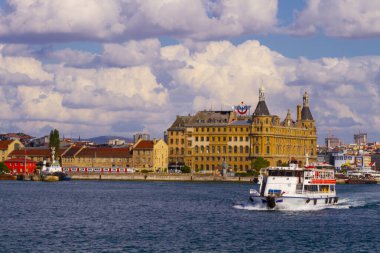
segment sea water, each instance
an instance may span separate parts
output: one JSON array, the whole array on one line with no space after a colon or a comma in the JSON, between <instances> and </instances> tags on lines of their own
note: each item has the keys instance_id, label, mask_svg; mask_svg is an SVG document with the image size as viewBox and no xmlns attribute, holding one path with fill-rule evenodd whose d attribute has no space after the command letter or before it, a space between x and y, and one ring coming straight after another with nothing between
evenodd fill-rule
<instances>
[{"instance_id":1,"label":"sea water","mask_svg":"<svg viewBox=\"0 0 380 253\"><path fill-rule=\"evenodd\" d=\"M338 185L337 190L340 200L338 205L320 210L293 210L271 211L253 207L249 201L249 189L257 186L245 183L140 182L86 181L76 181L49 183L43 182L0 181L0 252L347 252L380 252L380 185Z\"/></svg>"}]
</instances>

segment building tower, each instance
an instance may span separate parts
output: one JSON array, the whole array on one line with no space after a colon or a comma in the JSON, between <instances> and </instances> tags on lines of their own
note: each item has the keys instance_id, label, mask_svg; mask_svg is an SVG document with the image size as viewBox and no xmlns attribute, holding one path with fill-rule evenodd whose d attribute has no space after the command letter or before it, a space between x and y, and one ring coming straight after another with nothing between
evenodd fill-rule
<instances>
[{"instance_id":1,"label":"building tower","mask_svg":"<svg viewBox=\"0 0 380 253\"><path fill-rule=\"evenodd\" d=\"M303 106L301 112L301 120L302 126L308 130L309 130L308 136L304 147L308 155L315 156L316 154L316 131L315 122L311 113L309 106L309 96L306 90L303 96Z\"/></svg>"}]
</instances>

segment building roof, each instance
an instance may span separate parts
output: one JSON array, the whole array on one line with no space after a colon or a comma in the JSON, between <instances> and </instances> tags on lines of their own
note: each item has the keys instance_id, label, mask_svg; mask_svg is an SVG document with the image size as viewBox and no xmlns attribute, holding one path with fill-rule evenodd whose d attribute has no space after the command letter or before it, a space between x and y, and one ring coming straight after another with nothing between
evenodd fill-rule
<instances>
[{"instance_id":1,"label":"building roof","mask_svg":"<svg viewBox=\"0 0 380 253\"><path fill-rule=\"evenodd\" d=\"M5 141L0 141L0 150L7 150L9 145L15 140L3 140Z\"/></svg>"},{"instance_id":2,"label":"building roof","mask_svg":"<svg viewBox=\"0 0 380 253\"><path fill-rule=\"evenodd\" d=\"M77 157L83 157L104 158L125 158L132 157L132 154L130 148L108 148L110 147L105 148L91 147L86 147L81 150L77 155Z\"/></svg>"},{"instance_id":3,"label":"building roof","mask_svg":"<svg viewBox=\"0 0 380 253\"><path fill-rule=\"evenodd\" d=\"M33 148L29 149L15 150L10 153L9 156L25 156L42 157L51 157L51 150L48 148ZM59 149L57 154L58 154L59 157L66 149Z\"/></svg>"},{"instance_id":4,"label":"building roof","mask_svg":"<svg viewBox=\"0 0 380 253\"><path fill-rule=\"evenodd\" d=\"M4 163L24 163L26 161L28 163L36 163L36 162L30 159L26 159L19 157L15 157L17 158L13 158L5 160Z\"/></svg>"},{"instance_id":5,"label":"building roof","mask_svg":"<svg viewBox=\"0 0 380 253\"><path fill-rule=\"evenodd\" d=\"M74 154L76 154L85 146L72 146L61 156L66 157L72 157L76 155Z\"/></svg>"},{"instance_id":6,"label":"building roof","mask_svg":"<svg viewBox=\"0 0 380 253\"><path fill-rule=\"evenodd\" d=\"M153 141L149 140L140 140L136 145L134 148L135 149L153 149L154 143Z\"/></svg>"},{"instance_id":7,"label":"building roof","mask_svg":"<svg viewBox=\"0 0 380 253\"><path fill-rule=\"evenodd\" d=\"M253 123L249 120L235 120L231 122L227 125L232 126L249 126Z\"/></svg>"},{"instance_id":8,"label":"building roof","mask_svg":"<svg viewBox=\"0 0 380 253\"><path fill-rule=\"evenodd\" d=\"M169 129L172 130L180 130L184 129L184 128L191 118L192 116L188 115L190 116L177 116L176 119Z\"/></svg>"},{"instance_id":9,"label":"building roof","mask_svg":"<svg viewBox=\"0 0 380 253\"><path fill-rule=\"evenodd\" d=\"M301 113L301 120L313 120L313 118L310 110L308 106L303 106Z\"/></svg>"},{"instance_id":10,"label":"building roof","mask_svg":"<svg viewBox=\"0 0 380 253\"><path fill-rule=\"evenodd\" d=\"M256 107L254 114L254 116L270 116L270 114L267 106L265 102L265 100L261 100L263 101L259 101Z\"/></svg>"}]
</instances>

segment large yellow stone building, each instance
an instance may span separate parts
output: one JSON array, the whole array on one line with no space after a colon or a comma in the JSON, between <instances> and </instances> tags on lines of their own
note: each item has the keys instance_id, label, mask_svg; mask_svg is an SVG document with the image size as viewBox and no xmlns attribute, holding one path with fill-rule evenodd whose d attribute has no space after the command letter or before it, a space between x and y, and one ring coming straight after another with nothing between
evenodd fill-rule
<instances>
[{"instance_id":1,"label":"large yellow stone building","mask_svg":"<svg viewBox=\"0 0 380 253\"><path fill-rule=\"evenodd\" d=\"M186 165L196 171L211 172L219 168L224 160L235 171L245 171L251 169L251 162L258 157L263 157L273 165L285 163L292 159L304 164L307 154L311 162L316 160L316 143L317 137L315 123L309 108L309 98L306 92L303 97L303 106L297 105L297 119L293 120L289 111L282 122L279 116L270 114L265 101L264 87L259 89L259 101L253 115L240 116L234 111L199 111L195 115L183 116L178 116L168 131L169 163L170 168Z\"/></svg>"}]
</instances>

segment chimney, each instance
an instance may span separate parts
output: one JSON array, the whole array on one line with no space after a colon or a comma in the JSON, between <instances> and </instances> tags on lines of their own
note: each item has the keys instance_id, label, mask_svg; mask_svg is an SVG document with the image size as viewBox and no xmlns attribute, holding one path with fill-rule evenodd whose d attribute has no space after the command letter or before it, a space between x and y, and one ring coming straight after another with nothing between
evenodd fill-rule
<instances>
[{"instance_id":1,"label":"chimney","mask_svg":"<svg viewBox=\"0 0 380 253\"><path fill-rule=\"evenodd\" d=\"M301 121L301 106L299 103L297 106L297 121Z\"/></svg>"}]
</instances>

